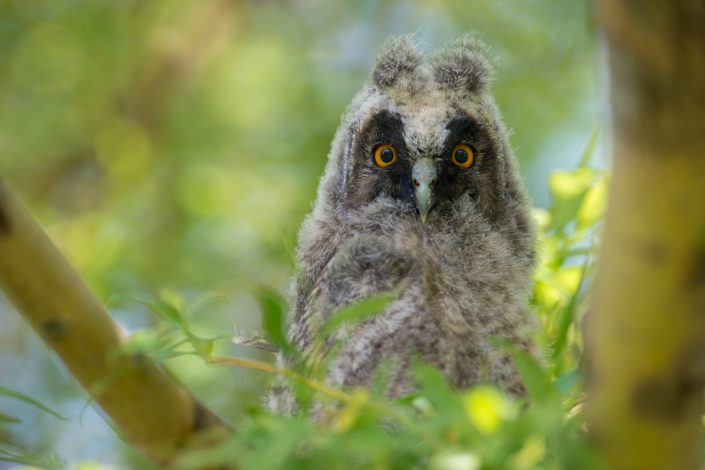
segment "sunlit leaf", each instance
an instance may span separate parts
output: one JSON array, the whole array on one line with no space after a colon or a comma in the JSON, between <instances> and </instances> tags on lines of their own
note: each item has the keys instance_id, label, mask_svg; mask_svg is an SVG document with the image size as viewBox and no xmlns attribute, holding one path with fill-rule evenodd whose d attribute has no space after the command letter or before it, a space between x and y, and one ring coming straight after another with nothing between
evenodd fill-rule
<instances>
[{"instance_id":1,"label":"sunlit leaf","mask_svg":"<svg viewBox=\"0 0 705 470\"><path fill-rule=\"evenodd\" d=\"M588 168L580 168L580 169L565 171L553 171L549 177L549 187L552 196L557 202L569 201L584 194L592 185L596 178L595 170Z\"/></svg>"},{"instance_id":2,"label":"sunlit leaf","mask_svg":"<svg viewBox=\"0 0 705 470\"><path fill-rule=\"evenodd\" d=\"M574 267L571 268L571 273L575 273L574 280L569 280L568 291L571 292L570 298L566 306L560 310L558 317L558 328L555 340L552 349L552 359L556 359L561 353L566 344L569 330L571 326L575 323L576 317L576 312L581 294L581 286L585 279L589 265L589 259L586 259L581 270Z\"/></svg>"},{"instance_id":3,"label":"sunlit leaf","mask_svg":"<svg viewBox=\"0 0 705 470\"><path fill-rule=\"evenodd\" d=\"M476 428L487 434L495 434L500 428L504 421L514 418L517 411L512 403L501 393L497 389L487 386L480 386L472 389L463 396L463 402L466 413Z\"/></svg>"},{"instance_id":4,"label":"sunlit leaf","mask_svg":"<svg viewBox=\"0 0 705 470\"><path fill-rule=\"evenodd\" d=\"M598 180L588 191L583 200L576 217L578 229L584 229L589 228L596 224L599 220L603 219L607 204L607 198L609 178L603 177Z\"/></svg>"},{"instance_id":5,"label":"sunlit leaf","mask_svg":"<svg viewBox=\"0 0 705 470\"><path fill-rule=\"evenodd\" d=\"M549 188L553 199L553 203L550 209L551 219L548 229L559 230L574 221L586 195L598 177L595 170L588 168L577 168L579 169L568 171L556 171L551 174L549 178Z\"/></svg>"},{"instance_id":6,"label":"sunlit leaf","mask_svg":"<svg viewBox=\"0 0 705 470\"><path fill-rule=\"evenodd\" d=\"M363 389L357 389L352 395L353 401L345 406L345 407L336 414L333 429L337 432L344 432L350 429L358 420L362 408L369 400L369 394Z\"/></svg>"},{"instance_id":7,"label":"sunlit leaf","mask_svg":"<svg viewBox=\"0 0 705 470\"><path fill-rule=\"evenodd\" d=\"M546 446L545 439L540 436L533 435L528 437L520 451L512 457L511 461L513 469L520 470L535 468L535 465L542 461L546 453Z\"/></svg>"}]
</instances>

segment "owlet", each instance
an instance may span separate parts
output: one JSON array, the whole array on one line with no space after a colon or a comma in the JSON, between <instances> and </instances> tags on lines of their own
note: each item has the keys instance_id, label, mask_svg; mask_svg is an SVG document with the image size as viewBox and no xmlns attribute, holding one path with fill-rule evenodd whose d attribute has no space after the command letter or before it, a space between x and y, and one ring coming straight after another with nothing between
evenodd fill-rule
<instances>
[{"instance_id":1,"label":"owlet","mask_svg":"<svg viewBox=\"0 0 705 470\"><path fill-rule=\"evenodd\" d=\"M437 366L454 386L461 388L480 383L492 383L515 395L523 394L523 386L507 352L492 339L505 339L525 350L531 350L532 319L526 303L535 259L535 240L527 195L517 172L517 162L508 141L508 134L489 89L491 71L481 42L467 35L424 58L410 37L391 38L383 47L368 81L349 105L335 136L313 210L305 220L299 234L298 257L300 271L294 285L295 300L289 320L289 340L309 358L320 346L318 327L342 307L386 291L397 293L384 311L350 328L340 328L329 335L322 344L338 344L326 374L328 383L339 388L366 386L381 363L390 364L388 395L399 397L415 390L409 367L417 359ZM281 412L290 412L296 407L286 387L278 386L270 393L269 407Z\"/></svg>"}]
</instances>

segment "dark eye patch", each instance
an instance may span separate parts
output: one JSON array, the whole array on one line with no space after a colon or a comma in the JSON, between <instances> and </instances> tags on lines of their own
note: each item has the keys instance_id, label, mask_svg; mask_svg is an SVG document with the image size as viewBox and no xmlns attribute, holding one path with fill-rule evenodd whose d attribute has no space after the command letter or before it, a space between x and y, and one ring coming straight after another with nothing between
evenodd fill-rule
<instances>
[{"instance_id":1,"label":"dark eye patch","mask_svg":"<svg viewBox=\"0 0 705 470\"><path fill-rule=\"evenodd\" d=\"M372 163L372 153L377 146L384 144L392 145L395 149L398 156L406 155L406 148L403 137L404 129L401 117L397 114L387 110L383 110L371 117L364 126L359 135L357 153L357 157Z\"/></svg>"},{"instance_id":2,"label":"dark eye patch","mask_svg":"<svg viewBox=\"0 0 705 470\"><path fill-rule=\"evenodd\" d=\"M445 127L450 131L444 146L447 151L451 151L458 143L464 143L476 146L476 142L478 135L480 132L479 126L470 118L466 115L462 114L451 119Z\"/></svg>"},{"instance_id":3,"label":"dark eye patch","mask_svg":"<svg viewBox=\"0 0 705 470\"><path fill-rule=\"evenodd\" d=\"M450 119L446 127L450 132L451 136L454 134L468 133L473 131L473 129L477 127L476 123L468 116L462 113Z\"/></svg>"},{"instance_id":4,"label":"dark eye patch","mask_svg":"<svg viewBox=\"0 0 705 470\"><path fill-rule=\"evenodd\" d=\"M349 156L345 161L340 187L343 206L347 209L362 207L371 202L380 195L386 195L394 199L411 200L413 196L413 190L409 176L410 170L407 148L404 141L404 126L400 115L387 110L383 110L373 115L364 122L360 130L356 133L351 145ZM381 145L392 145L399 161L387 166L380 165L375 162L374 150Z\"/></svg>"},{"instance_id":5,"label":"dark eye patch","mask_svg":"<svg viewBox=\"0 0 705 470\"><path fill-rule=\"evenodd\" d=\"M482 119L475 119L458 109L455 115L448 120L446 127L449 132L444 144L443 157L447 164L443 165L436 187L437 191L439 209L443 206L444 202L452 206L459 197L466 193L474 200L480 210L486 217L493 219L502 208L499 204L500 194L503 190L501 150L498 146L498 141L495 130L490 122ZM465 144L471 147L474 152L474 162L469 168L460 168L452 162L452 152L461 144Z\"/></svg>"},{"instance_id":6,"label":"dark eye patch","mask_svg":"<svg viewBox=\"0 0 705 470\"><path fill-rule=\"evenodd\" d=\"M443 154L450 163L451 156L452 152L458 144L466 144L472 147L476 152L475 156L477 160L473 166L474 170L480 170L485 162L486 158L491 154L492 142L488 140L488 136L486 131L483 126L464 113L460 112L459 114L449 120L445 128L449 130L449 133L444 144Z\"/></svg>"}]
</instances>

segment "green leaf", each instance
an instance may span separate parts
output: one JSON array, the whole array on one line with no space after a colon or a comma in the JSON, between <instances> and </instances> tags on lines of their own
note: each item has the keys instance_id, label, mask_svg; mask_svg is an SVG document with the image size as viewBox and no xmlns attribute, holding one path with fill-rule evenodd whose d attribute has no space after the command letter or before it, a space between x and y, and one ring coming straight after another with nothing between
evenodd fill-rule
<instances>
[{"instance_id":1,"label":"green leaf","mask_svg":"<svg viewBox=\"0 0 705 470\"><path fill-rule=\"evenodd\" d=\"M574 170L559 170L552 172L549 178L549 187L552 197L559 202L572 200L584 194L592 185L596 178L597 174L596 170L588 168L581 168Z\"/></svg>"},{"instance_id":2,"label":"green leaf","mask_svg":"<svg viewBox=\"0 0 705 470\"><path fill-rule=\"evenodd\" d=\"M194 346L198 355L208 358L212 356L215 346L215 339L210 339L194 337L191 342Z\"/></svg>"},{"instance_id":3,"label":"green leaf","mask_svg":"<svg viewBox=\"0 0 705 470\"><path fill-rule=\"evenodd\" d=\"M422 361L415 361L412 365L412 373L414 380L419 386L419 394L428 400L435 410L442 412L462 413L464 415L462 408L460 396L455 394L448 383L447 379L443 373L437 368Z\"/></svg>"},{"instance_id":4,"label":"green leaf","mask_svg":"<svg viewBox=\"0 0 705 470\"><path fill-rule=\"evenodd\" d=\"M124 352L128 354L138 352L142 352L148 354L159 351L164 346L164 341L154 330L140 330L133 333L121 347Z\"/></svg>"},{"instance_id":5,"label":"green leaf","mask_svg":"<svg viewBox=\"0 0 705 470\"><path fill-rule=\"evenodd\" d=\"M520 349L514 344L502 339L495 339L493 342L510 353L521 376L530 398L537 403L545 403L553 401L557 398L557 393L549 375L533 356Z\"/></svg>"},{"instance_id":6,"label":"green leaf","mask_svg":"<svg viewBox=\"0 0 705 470\"><path fill-rule=\"evenodd\" d=\"M600 129L600 125L595 125L589 137L586 145L582 153L578 166L580 168L584 168L588 166L594 155L596 146L599 141Z\"/></svg>"},{"instance_id":7,"label":"green leaf","mask_svg":"<svg viewBox=\"0 0 705 470\"><path fill-rule=\"evenodd\" d=\"M560 355L566 345L569 329L575 322L576 315L575 315L581 294L581 289L585 279L590 262L589 258L586 258L581 271L580 278L576 287L573 292L567 305L559 312L558 327L556 338L552 347L551 359L556 365L558 356Z\"/></svg>"},{"instance_id":8,"label":"green leaf","mask_svg":"<svg viewBox=\"0 0 705 470\"><path fill-rule=\"evenodd\" d=\"M294 349L290 344L286 337L284 327L285 311L284 306L286 303L285 299L278 293L272 289L265 287L260 287L257 291L257 298L261 311L263 328L270 342L283 351L290 352Z\"/></svg>"},{"instance_id":9,"label":"green leaf","mask_svg":"<svg viewBox=\"0 0 705 470\"><path fill-rule=\"evenodd\" d=\"M394 290L381 293L344 307L335 312L326 320L321 329L321 334L324 336L328 335L343 324L358 323L366 319L383 312L398 295L398 290Z\"/></svg>"},{"instance_id":10,"label":"green leaf","mask_svg":"<svg viewBox=\"0 0 705 470\"><path fill-rule=\"evenodd\" d=\"M0 395L12 398L23 402L27 404L51 415L61 420L69 420L58 413L54 411L47 406L40 402L22 393L0 385Z\"/></svg>"},{"instance_id":11,"label":"green leaf","mask_svg":"<svg viewBox=\"0 0 705 470\"><path fill-rule=\"evenodd\" d=\"M291 421L280 427L271 431L273 439L269 443L266 453L251 457L245 460L243 467L255 469L263 469L268 468L272 469L281 468L285 468L286 462L289 458L296 450L310 432L311 426L307 419L300 419Z\"/></svg>"},{"instance_id":12,"label":"green leaf","mask_svg":"<svg viewBox=\"0 0 705 470\"><path fill-rule=\"evenodd\" d=\"M189 317L194 316L207 307L216 304L221 304L225 305L228 301L228 297L224 294L220 293L204 293L196 298L187 306L186 311Z\"/></svg>"},{"instance_id":13,"label":"green leaf","mask_svg":"<svg viewBox=\"0 0 705 470\"><path fill-rule=\"evenodd\" d=\"M184 319L180 311L172 305L161 301L137 300L135 301L145 306L152 312L156 314L164 320L171 323L181 326L185 323Z\"/></svg>"},{"instance_id":14,"label":"green leaf","mask_svg":"<svg viewBox=\"0 0 705 470\"><path fill-rule=\"evenodd\" d=\"M561 230L567 225L574 221L584 199L598 176L598 171L588 168L578 168L580 169L569 171L555 171L549 177L549 188L553 199L553 203L550 209L550 222L546 230Z\"/></svg>"},{"instance_id":15,"label":"green leaf","mask_svg":"<svg viewBox=\"0 0 705 470\"><path fill-rule=\"evenodd\" d=\"M605 176L598 180L586 193L579 208L576 219L578 229L586 229L591 227L604 217L607 204L609 178Z\"/></svg>"}]
</instances>

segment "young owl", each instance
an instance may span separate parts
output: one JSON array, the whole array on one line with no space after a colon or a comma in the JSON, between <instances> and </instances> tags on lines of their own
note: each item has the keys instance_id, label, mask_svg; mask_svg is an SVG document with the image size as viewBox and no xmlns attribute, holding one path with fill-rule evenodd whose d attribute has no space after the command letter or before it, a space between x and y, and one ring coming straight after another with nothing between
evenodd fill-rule
<instances>
[{"instance_id":1,"label":"young owl","mask_svg":"<svg viewBox=\"0 0 705 470\"><path fill-rule=\"evenodd\" d=\"M298 259L301 269L294 286L295 302L289 322L289 339L309 358L318 342L316 327L341 308L382 292L393 291L398 294L385 311L353 327L334 332L324 344L339 343L326 375L329 384L340 387L365 387L382 361L392 366L388 394L397 398L415 390L409 367L416 358L437 366L453 385L460 388L483 382L495 384L518 396L524 389L508 354L492 340L499 337L530 351L532 322L526 303L535 259L534 236L527 198L500 114L489 89L490 71L481 42L467 35L431 55L426 62L410 37L391 38L383 47L370 78L348 108L336 134L312 212L306 217L299 235ZM278 386L270 393L269 406L281 412L291 412L295 405L285 387Z\"/></svg>"}]
</instances>

